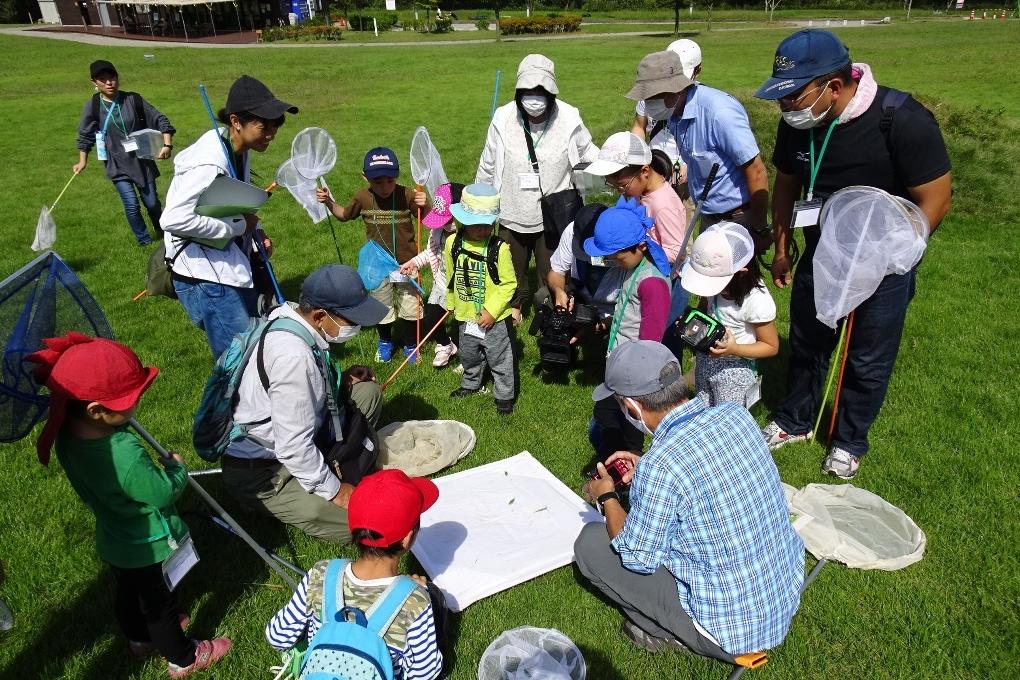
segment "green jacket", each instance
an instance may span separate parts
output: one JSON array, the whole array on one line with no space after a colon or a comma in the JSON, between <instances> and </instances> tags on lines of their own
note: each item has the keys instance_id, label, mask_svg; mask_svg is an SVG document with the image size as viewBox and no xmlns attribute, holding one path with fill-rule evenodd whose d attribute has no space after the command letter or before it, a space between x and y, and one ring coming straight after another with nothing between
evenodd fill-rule
<instances>
[{"instance_id":1,"label":"green jacket","mask_svg":"<svg viewBox=\"0 0 1020 680\"><path fill-rule=\"evenodd\" d=\"M452 262L452 250L455 236L446 239L444 250L444 260L445 270L454 284L447 294L447 305L456 320L462 322L479 320L481 306L490 313L498 323L510 315L510 304L517 286L509 245L501 244L496 261L500 283L495 283L484 262L475 260L462 253L457 263ZM485 253L486 241L470 241L465 238L462 246L463 250L480 254ZM466 261L468 272L468 281L464 276L464 265Z\"/></svg>"},{"instance_id":2,"label":"green jacket","mask_svg":"<svg viewBox=\"0 0 1020 680\"><path fill-rule=\"evenodd\" d=\"M173 463L162 469L154 463L140 441L124 426L108 437L100 439L82 439L63 432L56 442L57 455L73 488L96 517L96 539L98 552L104 561L121 568L137 568L162 562L171 552L168 531L178 542L188 535L188 527L179 516L174 505L187 483L187 471L184 466Z\"/></svg>"}]
</instances>

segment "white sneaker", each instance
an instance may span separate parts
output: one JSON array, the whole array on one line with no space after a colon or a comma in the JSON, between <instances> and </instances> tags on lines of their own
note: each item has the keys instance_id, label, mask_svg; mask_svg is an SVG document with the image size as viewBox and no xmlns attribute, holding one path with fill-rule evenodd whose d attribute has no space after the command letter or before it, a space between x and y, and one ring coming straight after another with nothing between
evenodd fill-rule
<instances>
[{"instance_id":1,"label":"white sneaker","mask_svg":"<svg viewBox=\"0 0 1020 680\"><path fill-rule=\"evenodd\" d=\"M860 464L860 459L847 451L833 445L823 463L822 469L824 473L838 477L842 479L851 479L855 477L858 471Z\"/></svg>"},{"instance_id":2,"label":"white sneaker","mask_svg":"<svg viewBox=\"0 0 1020 680\"><path fill-rule=\"evenodd\" d=\"M786 432L772 420L761 432L769 449L772 451L776 450L787 444L808 440L812 435L811 430L804 434L796 435L792 435Z\"/></svg>"},{"instance_id":3,"label":"white sneaker","mask_svg":"<svg viewBox=\"0 0 1020 680\"><path fill-rule=\"evenodd\" d=\"M441 345L437 344L435 350L435 357L432 363L433 367L440 368L447 366L450 360L458 351L457 347L452 340L446 345Z\"/></svg>"}]
</instances>

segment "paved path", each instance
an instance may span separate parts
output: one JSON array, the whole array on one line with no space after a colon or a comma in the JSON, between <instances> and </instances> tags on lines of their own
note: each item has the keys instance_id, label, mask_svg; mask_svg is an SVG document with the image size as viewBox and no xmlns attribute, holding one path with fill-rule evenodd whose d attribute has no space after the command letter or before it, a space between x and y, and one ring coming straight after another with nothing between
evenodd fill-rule
<instances>
[{"instance_id":1,"label":"paved path","mask_svg":"<svg viewBox=\"0 0 1020 680\"><path fill-rule=\"evenodd\" d=\"M95 34L38 30L37 27L17 27L13 28L0 28L0 34L56 40L62 40L104 46L164 47L207 49L240 49L336 48L446 46L496 43L496 38L456 40L426 40L410 42L390 42L382 41L356 42L352 40L299 43L269 43L223 44L219 43L166 41L146 39L142 40ZM528 42L533 41L603 39L647 36L651 33L647 30L600 33L579 33L547 35L503 37L502 42ZM772 25L754 25L749 22L734 22L742 25L730 26L717 26L714 31L772 30L792 26L809 26L809 21L776 22ZM881 22L857 20L848 20L846 27L879 26ZM831 20L831 27L843 27L842 20ZM812 26L825 27L824 20L814 20ZM660 22L648 21L641 24L656 24ZM661 22L665 25L672 26L672 22Z\"/></svg>"}]
</instances>

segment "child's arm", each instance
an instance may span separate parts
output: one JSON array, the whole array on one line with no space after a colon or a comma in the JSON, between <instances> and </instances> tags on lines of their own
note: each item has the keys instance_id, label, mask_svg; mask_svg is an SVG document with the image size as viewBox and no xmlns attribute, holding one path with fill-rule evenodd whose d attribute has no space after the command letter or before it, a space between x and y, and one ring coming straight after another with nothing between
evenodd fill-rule
<instances>
[{"instance_id":1,"label":"child's arm","mask_svg":"<svg viewBox=\"0 0 1020 680\"><path fill-rule=\"evenodd\" d=\"M452 247L455 237L450 237L446 242L443 254L444 267L448 277L449 282L455 281L455 276L454 265L452 259ZM455 293L455 285L448 285L446 296L446 308L454 311L456 302Z\"/></svg>"},{"instance_id":2,"label":"child's arm","mask_svg":"<svg viewBox=\"0 0 1020 680\"><path fill-rule=\"evenodd\" d=\"M412 217L416 217L419 212L423 216L431 210L432 204L426 192L412 187L407 187L405 195L407 203L412 213Z\"/></svg>"},{"instance_id":3,"label":"child's arm","mask_svg":"<svg viewBox=\"0 0 1020 680\"><path fill-rule=\"evenodd\" d=\"M443 659L439 642L437 638L432 607L428 606L410 625L407 630L407 647L400 659L400 664L404 672L403 677L418 680L432 680L441 674L443 663Z\"/></svg>"},{"instance_id":4,"label":"child's arm","mask_svg":"<svg viewBox=\"0 0 1020 680\"><path fill-rule=\"evenodd\" d=\"M727 329L725 338L717 342L715 346L708 349L712 356L732 356L751 359L760 359L775 356L779 351L779 339L776 323L772 321L760 323L752 323L756 337L756 342L749 344L735 344L732 332Z\"/></svg>"},{"instance_id":5,"label":"child's arm","mask_svg":"<svg viewBox=\"0 0 1020 680\"><path fill-rule=\"evenodd\" d=\"M494 284L491 277L487 275L485 298L482 311L491 315L493 323L507 312L516 289L517 285L516 277L508 244L501 244L497 260L497 266L500 283Z\"/></svg>"},{"instance_id":6,"label":"child's arm","mask_svg":"<svg viewBox=\"0 0 1020 680\"><path fill-rule=\"evenodd\" d=\"M135 460L126 471L123 482L123 489L126 495L134 500L160 509L172 506L187 485L188 475L187 469L180 461L179 457L164 462L164 470L157 467L139 441L132 436L123 450L118 450L117 455L134 456Z\"/></svg>"},{"instance_id":7,"label":"child's arm","mask_svg":"<svg viewBox=\"0 0 1020 680\"><path fill-rule=\"evenodd\" d=\"M269 644L274 648L280 651L284 651L293 647L302 639L313 615L308 609L307 600L308 574L301 579L296 591L286 605L277 612L266 625L264 633Z\"/></svg>"},{"instance_id":8,"label":"child's arm","mask_svg":"<svg viewBox=\"0 0 1020 680\"><path fill-rule=\"evenodd\" d=\"M430 266L434 274L441 270L443 253L441 251L443 229L430 230L429 238L424 249L414 257L401 265L400 272L405 275L414 276L420 268L427 264Z\"/></svg>"},{"instance_id":9,"label":"child's arm","mask_svg":"<svg viewBox=\"0 0 1020 680\"><path fill-rule=\"evenodd\" d=\"M316 195L318 202L323 203L339 221L349 221L357 218L360 214L360 204L354 199L346 206L342 206L335 202L329 191L323 188L316 188Z\"/></svg>"},{"instance_id":10,"label":"child's arm","mask_svg":"<svg viewBox=\"0 0 1020 680\"><path fill-rule=\"evenodd\" d=\"M665 332L669 314L670 300L670 292L669 287L665 279L654 277L648 277L641 281L637 288L637 295L641 304L641 319L639 329L639 339L661 342Z\"/></svg>"}]
</instances>

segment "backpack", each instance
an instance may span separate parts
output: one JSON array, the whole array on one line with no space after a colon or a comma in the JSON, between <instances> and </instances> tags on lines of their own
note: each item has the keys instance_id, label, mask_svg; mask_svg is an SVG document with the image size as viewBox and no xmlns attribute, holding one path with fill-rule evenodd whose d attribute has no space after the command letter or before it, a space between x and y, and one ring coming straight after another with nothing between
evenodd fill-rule
<instances>
[{"instance_id":1,"label":"backpack","mask_svg":"<svg viewBox=\"0 0 1020 680\"><path fill-rule=\"evenodd\" d=\"M134 131L142 130L148 127L145 117L144 104L141 95L135 92L123 91L125 98L131 100L133 109L135 114L135 127ZM100 95L97 93L93 95L91 105L92 111L92 115L98 124L100 120Z\"/></svg>"},{"instance_id":2,"label":"backpack","mask_svg":"<svg viewBox=\"0 0 1020 680\"><path fill-rule=\"evenodd\" d=\"M454 269L456 269L461 253L472 260L484 262L486 266L486 271L496 285L501 283L498 271L498 256L500 246L506 242L496 235L490 235L487 241L486 248L487 253L484 257L480 254L464 249L463 244L464 239L462 230L457 231L451 249L451 259ZM447 287L450 291L454 290L454 275L451 271L448 281ZM467 262L463 261L464 279L467 282Z\"/></svg>"},{"instance_id":3,"label":"backpack","mask_svg":"<svg viewBox=\"0 0 1020 680\"><path fill-rule=\"evenodd\" d=\"M891 158L893 150L893 141L891 136L892 126L896 110L903 106L910 97L909 93L887 87L882 102L882 112L879 124L879 128L885 140L887 149Z\"/></svg>"},{"instance_id":4,"label":"backpack","mask_svg":"<svg viewBox=\"0 0 1020 680\"><path fill-rule=\"evenodd\" d=\"M405 575L397 576L366 612L343 604L342 574L349 561L344 559L334 559L329 562L324 580L322 609L320 613L321 627L309 643L302 660L299 679L304 680L394 680L393 661L383 636L417 585L411 578Z\"/></svg>"},{"instance_id":5,"label":"backpack","mask_svg":"<svg viewBox=\"0 0 1020 680\"><path fill-rule=\"evenodd\" d=\"M231 442L249 436L248 431L254 426L269 422L270 418L248 423L238 423L234 421L234 413L238 399L238 388L249 360L256 347L263 344L265 335L271 331L285 331L301 337L312 349L316 348L315 340L304 326L295 320L287 318L268 320L259 318L252 320L247 329L233 338L229 346L218 359L207 381L193 422L192 437L195 450L200 457L210 462L215 461L224 453Z\"/></svg>"}]
</instances>

